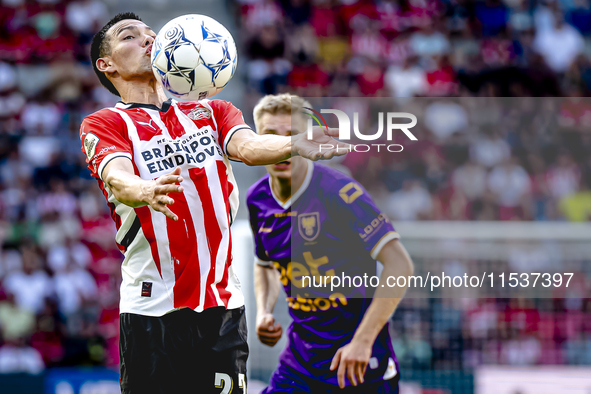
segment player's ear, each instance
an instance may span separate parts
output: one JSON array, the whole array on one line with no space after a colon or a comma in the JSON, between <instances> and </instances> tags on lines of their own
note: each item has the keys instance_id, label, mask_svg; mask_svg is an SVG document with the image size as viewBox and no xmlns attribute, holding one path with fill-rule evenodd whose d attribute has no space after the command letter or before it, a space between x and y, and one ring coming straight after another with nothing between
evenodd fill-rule
<instances>
[{"instance_id":1,"label":"player's ear","mask_svg":"<svg viewBox=\"0 0 591 394\"><path fill-rule=\"evenodd\" d=\"M114 72L117 70L116 69L110 57L107 56L102 58L97 59L96 63L97 69L101 72L109 74Z\"/></svg>"}]
</instances>

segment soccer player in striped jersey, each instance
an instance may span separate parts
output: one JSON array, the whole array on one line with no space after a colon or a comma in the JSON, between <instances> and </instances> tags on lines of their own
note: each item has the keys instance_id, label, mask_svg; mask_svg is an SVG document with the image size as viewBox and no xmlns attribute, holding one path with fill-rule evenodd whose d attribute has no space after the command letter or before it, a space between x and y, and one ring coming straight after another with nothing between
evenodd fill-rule
<instances>
[{"instance_id":1,"label":"soccer player in striped jersey","mask_svg":"<svg viewBox=\"0 0 591 394\"><path fill-rule=\"evenodd\" d=\"M386 278L412 275L413 265L391 223L377 208L369 195L355 180L332 168L298 157L267 167L269 173L248 190L247 201L254 238L257 263L255 267L255 293L257 301L257 334L262 343L273 347L282 335L282 326L272 317L281 284L287 295L289 311L293 320L287 331L288 344L281 354L279 364L263 394L308 393L397 394L399 374L387 323L403 295L405 288L390 288L379 285L386 283ZM299 97L284 94L264 97L253 112L258 133L297 137L305 132L304 108L310 108L310 104ZM320 286L324 277L348 277L379 276L376 260L382 263L383 271L374 296L371 287L342 285L336 290L330 288L331 280L324 279L330 286Z\"/></svg>"},{"instance_id":2,"label":"soccer player in striped jersey","mask_svg":"<svg viewBox=\"0 0 591 394\"><path fill-rule=\"evenodd\" d=\"M133 13L118 14L95 35L91 47L91 58L94 69L102 84L122 100L113 108L106 108L85 117L80 129L82 151L87 157L88 168L96 179L108 203L117 228L116 242L123 254L120 312L120 359L122 393L246 393L245 369L248 352L243 296L232 266L232 241L230 227L238 207L238 192L229 159L239 160L249 165L265 165L285 160L295 154L317 159L328 158L340 152L318 153L318 143L336 143L331 137L318 131L316 141L293 141L288 137L256 135L244 121L241 112L229 102L214 100L181 103L167 98L152 72L150 56L155 33Z\"/></svg>"}]
</instances>

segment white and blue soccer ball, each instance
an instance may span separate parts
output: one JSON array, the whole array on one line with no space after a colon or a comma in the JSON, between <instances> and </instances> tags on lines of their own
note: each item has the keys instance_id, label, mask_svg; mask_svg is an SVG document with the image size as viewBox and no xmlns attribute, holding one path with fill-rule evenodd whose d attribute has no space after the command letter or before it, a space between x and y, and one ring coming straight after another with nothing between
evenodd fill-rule
<instances>
[{"instance_id":1,"label":"white and blue soccer ball","mask_svg":"<svg viewBox=\"0 0 591 394\"><path fill-rule=\"evenodd\" d=\"M218 93L229 83L235 72L237 64L237 52L235 43L231 35L224 26L212 18L203 15L191 14L178 17L167 23L159 32L154 42L151 54L152 67L155 75L162 83L165 89L172 95L181 99L192 100L199 100L211 97Z\"/></svg>"}]
</instances>

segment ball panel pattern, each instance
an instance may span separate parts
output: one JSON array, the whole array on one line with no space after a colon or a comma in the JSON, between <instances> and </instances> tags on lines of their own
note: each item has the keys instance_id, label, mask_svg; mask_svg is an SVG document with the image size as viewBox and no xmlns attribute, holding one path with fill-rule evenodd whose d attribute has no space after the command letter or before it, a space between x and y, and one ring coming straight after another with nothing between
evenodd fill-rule
<instances>
[{"instance_id":1,"label":"ball panel pattern","mask_svg":"<svg viewBox=\"0 0 591 394\"><path fill-rule=\"evenodd\" d=\"M193 14L176 18L166 24L158 34L153 47L152 56L152 65L155 75L162 83L165 89L178 98L197 100L215 95L225 87L234 75L237 64L237 53L235 44L232 37L225 27L213 19L205 16Z\"/></svg>"}]
</instances>

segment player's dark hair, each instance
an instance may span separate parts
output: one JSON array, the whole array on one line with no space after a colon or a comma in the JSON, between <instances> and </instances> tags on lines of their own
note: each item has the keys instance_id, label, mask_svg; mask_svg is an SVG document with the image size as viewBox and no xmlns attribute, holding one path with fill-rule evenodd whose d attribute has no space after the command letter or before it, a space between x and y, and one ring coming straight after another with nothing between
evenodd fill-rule
<instances>
[{"instance_id":1,"label":"player's dark hair","mask_svg":"<svg viewBox=\"0 0 591 394\"><path fill-rule=\"evenodd\" d=\"M120 21L129 19L141 21L140 17L134 13L131 12L119 13L108 22L99 32L94 35L91 45L90 55L93 68L102 85L106 88L113 94L117 96L121 96L112 83L103 72L99 71L96 65L97 60L100 58L110 54L111 49L109 40L106 36L107 31L114 25Z\"/></svg>"}]
</instances>

